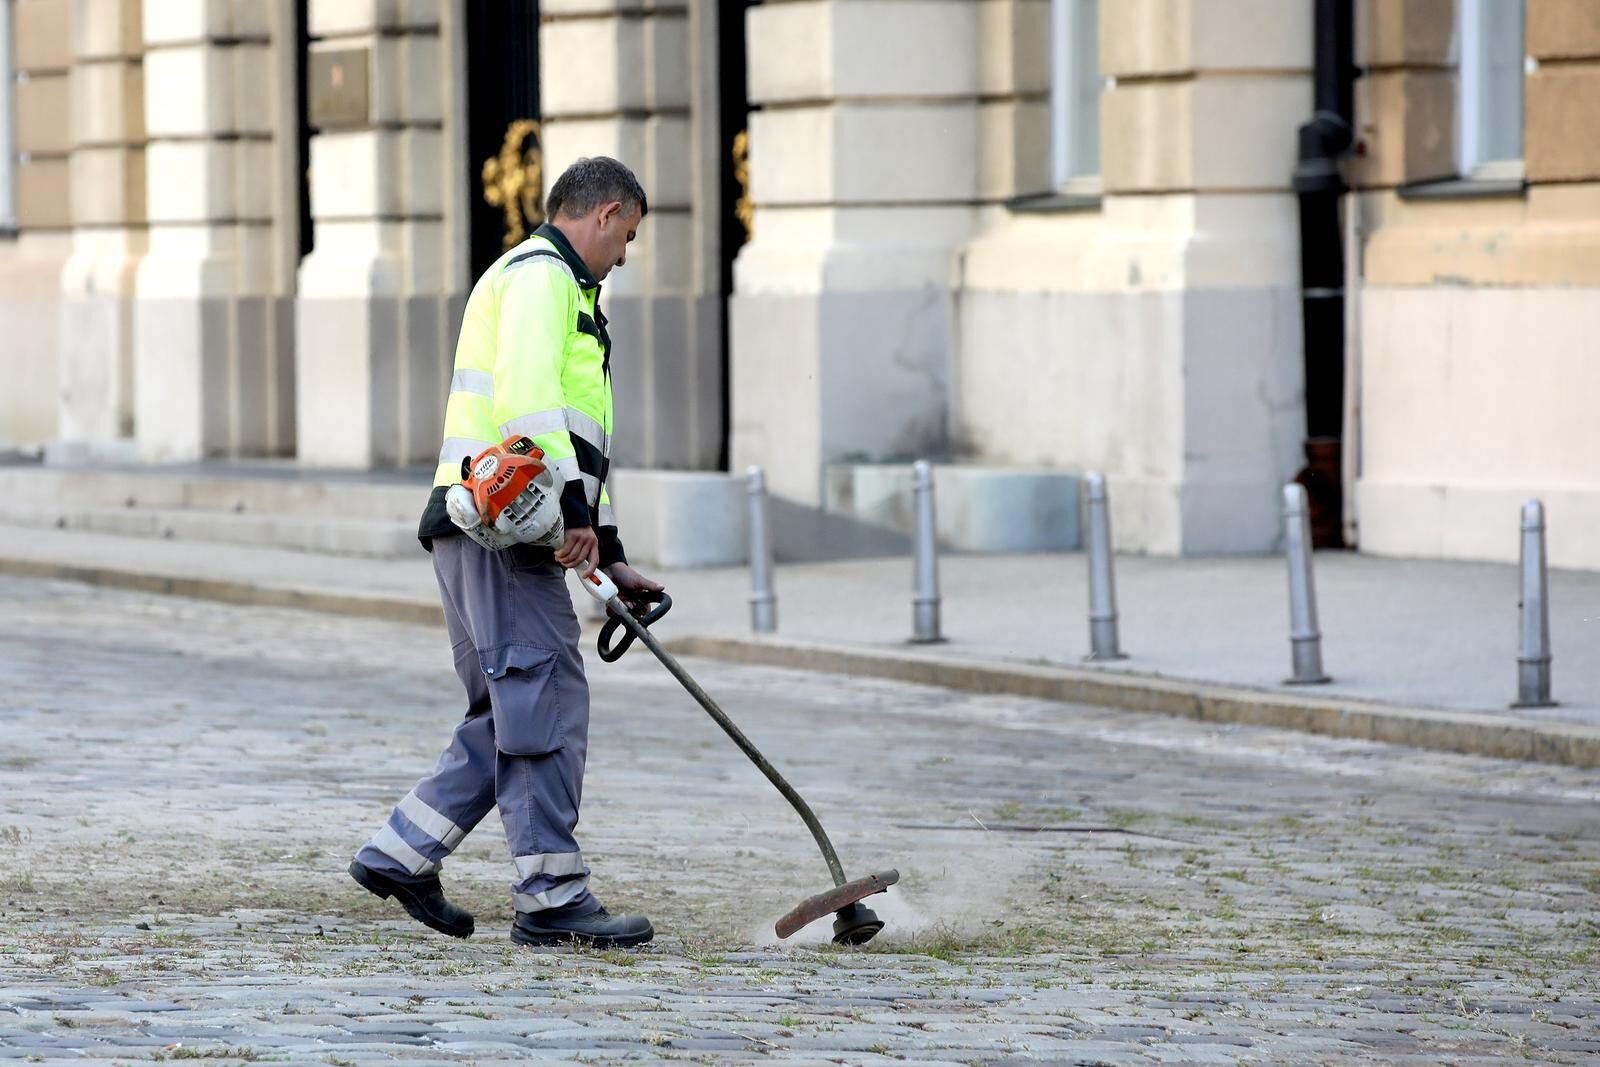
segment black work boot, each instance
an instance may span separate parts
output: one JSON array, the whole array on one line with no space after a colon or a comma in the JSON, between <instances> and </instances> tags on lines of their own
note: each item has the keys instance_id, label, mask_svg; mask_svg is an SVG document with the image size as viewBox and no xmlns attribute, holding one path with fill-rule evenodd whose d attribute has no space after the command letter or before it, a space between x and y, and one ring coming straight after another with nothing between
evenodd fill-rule
<instances>
[{"instance_id":1,"label":"black work boot","mask_svg":"<svg viewBox=\"0 0 1600 1067\"><path fill-rule=\"evenodd\" d=\"M369 891L381 898L395 897L413 918L436 931L458 938L466 938L474 932L475 924L472 914L452 904L445 898L440 881L437 877L419 881L401 881L369 868L355 860L348 867L351 877Z\"/></svg>"},{"instance_id":2,"label":"black work boot","mask_svg":"<svg viewBox=\"0 0 1600 1067\"><path fill-rule=\"evenodd\" d=\"M654 934L653 926L646 917L612 915L603 908L582 917L565 917L547 912L517 913L510 932L511 940L523 945L544 946L575 942L603 948L636 946L650 941Z\"/></svg>"}]
</instances>

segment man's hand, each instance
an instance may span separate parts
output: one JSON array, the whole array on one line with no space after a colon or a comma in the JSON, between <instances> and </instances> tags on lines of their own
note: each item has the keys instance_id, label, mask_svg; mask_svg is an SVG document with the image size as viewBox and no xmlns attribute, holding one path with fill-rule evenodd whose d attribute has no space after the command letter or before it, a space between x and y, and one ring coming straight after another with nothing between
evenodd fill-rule
<instances>
[{"instance_id":1,"label":"man's hand","mask_svg":"<svg viewBox=\"0 0 1600 1067\"><path fill-rule=\"evenodd\" d=\"M625 594L642 591L649 592L661 591L664 587L660 584L646 577L626 563L617 563L606 568L606 572L618 588L619 592Z\"/></svg>"},{"instance_id":2,"label":"man's hand","mask_svg":"<svg viewBox=\"0 0 1600 1067\"><path fill-rule=\"evenodd\" d=\"M564 544L554 554L555 560L564 567L575 568L583 572L593 569L598 563L599 548L597 535L592 527L575 527L566 529Z\"/></svg>"}]
</instances>

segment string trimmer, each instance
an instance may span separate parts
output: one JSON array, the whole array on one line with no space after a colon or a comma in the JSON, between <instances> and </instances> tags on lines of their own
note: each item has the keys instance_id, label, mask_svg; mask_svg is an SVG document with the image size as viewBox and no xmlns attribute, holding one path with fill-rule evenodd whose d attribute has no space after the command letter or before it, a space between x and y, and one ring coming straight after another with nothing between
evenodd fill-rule
<instances>
[{"instance_id":1,"label":"string trimmer","mask_svg":"<svg viewBox=\"0 0 1600 1067\"><path fill-rule=\"evenodd\" d=\"M794 808L810 831L829 868L835 888L807 898L775 922L777 937L787 938L814 921L834 913L833 942L857 946L866 943L882 929L884 924L873 911L860 903L865 897L884 892L898 881L898 871L891 870L850 881L824 829L807 803L671 654L665 650L647 628L671 610L671 599L663 592L629 594L630 606L607 575L596 569L580 575L585 592L606 606L610 616L600 635L599 652L605 662L617 661L636 638L642 641ZM619 645L611 644L619 624L628 630ZM649 608L636 618L636 608Z\"/></svg>"}]
</instances>

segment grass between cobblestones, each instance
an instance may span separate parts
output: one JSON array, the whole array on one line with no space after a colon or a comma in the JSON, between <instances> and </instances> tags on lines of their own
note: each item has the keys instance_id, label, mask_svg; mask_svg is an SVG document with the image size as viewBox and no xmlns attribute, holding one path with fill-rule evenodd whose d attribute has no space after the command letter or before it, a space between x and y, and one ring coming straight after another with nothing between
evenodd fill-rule
<instances>
[{"instance_id":1,"label":"grass between cobblestones","mask_svg":"<svg viewBox=\"0 0 1600 1067\"><path fill-rule=\"evenodd\" d=\"M850 680L703 663L693 668L808 793L854 871L899 865L904 882L878 905L889 927L864 951L772 939L771 918L826 883L822 865L788 810L650 663L636 658L597 674L583 838L602 894L613 908L648 912L664 935L641 951L531 952L505 940L507 859L492 816L453 857L445 877L452 897L479 915L478 934L463 943L428 933L352 885L342 872L349 853L433 758L455 699L438 635L421 628L147 598L11 580L0 584L0 726L8 753L0 767L0 1054L41 1061L84 1052L116 1061L463 1062L522 1059L983 1063L1021 1060L1110 1062L1582 1061L1599 1055L1600 774ZM92 611L110 637L65 678L55 653Z\"/></svg>"}]
</instances>

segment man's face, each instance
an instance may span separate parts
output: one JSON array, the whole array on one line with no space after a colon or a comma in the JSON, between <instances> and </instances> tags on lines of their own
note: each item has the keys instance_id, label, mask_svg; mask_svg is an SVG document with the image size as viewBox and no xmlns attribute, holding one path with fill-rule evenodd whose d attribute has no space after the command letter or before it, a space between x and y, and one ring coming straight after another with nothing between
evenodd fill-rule
<instances>
[{"instance_id":1,"label":"man's face","mask_svg":"<svg viewBox=\"0 0 1600 1067\"><path fill-rule=\"evenodd\" d=\"M598 212L596 237L597 241L597 262L589 264L597 281L603 281L613 267L625 264L628 245L635 239L643 214L637 207L625 214L621 203L613 202L603 205Z\"/></svg>"}]
</instances>

